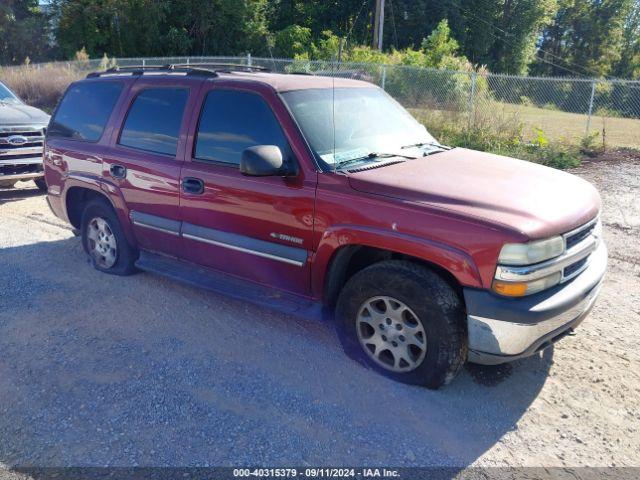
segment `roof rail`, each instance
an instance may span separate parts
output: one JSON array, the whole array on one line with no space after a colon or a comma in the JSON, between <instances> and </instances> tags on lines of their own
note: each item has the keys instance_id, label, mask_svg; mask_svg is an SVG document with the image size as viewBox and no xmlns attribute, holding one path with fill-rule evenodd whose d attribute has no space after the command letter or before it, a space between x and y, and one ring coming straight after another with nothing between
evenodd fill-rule
<instances>
[{"instance_id":1,"label":"roof rail","mask_svg":"<svg viewBox=\"0 0 640 480\"><path fill-rule=\"evenodd\" d=\"M176 68L174 65L168 64L166 65L142 65L120 66L113 67L101 72L93 72L88 74L86 78L89 78L121 74L142 75L146 72L157 72L161 73L165 72L170 73L183 73L187 75L216 76L216 72L214 70L198 68L184 68L180 67Z\"/></svg>"},{"instance_id":2,"label":"roof rail","mask_svg":"<svg viewBox=\"0 0 640 480\"><path fill-rule=\"evenodd\" d=\"M215 71L245 71L249 72L253 71L266 72L272 71L266 67L242 64L230 63L204 62L202 63L186 63L172 64L173 67L181 68L198 67L212 68L214 72Z\"/></svg>"},{"instance_id":3,"label":"roof rail","mask_svg":"<svg viewBox=\"0 0 640 480\"><path fill-rule=\"evenodd\" d=\"M93 72L88 74L86 78L91 78L109 75L125 74L128 73L132 75L142 75L146 72L171 73L183 73L187 75L212 76L217 76L217 72L244 71L250 72L255 71L270 71L268 68L248 65L227 63L192 63L188 64L145 65L119 66L113 67L101 72Z\"/></svg>"}]
</instances>

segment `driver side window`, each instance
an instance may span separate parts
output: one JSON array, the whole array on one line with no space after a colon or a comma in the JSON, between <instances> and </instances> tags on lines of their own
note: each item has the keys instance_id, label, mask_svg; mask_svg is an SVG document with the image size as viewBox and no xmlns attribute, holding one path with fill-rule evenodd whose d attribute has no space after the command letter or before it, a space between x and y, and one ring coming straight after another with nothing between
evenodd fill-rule
<instances>
[{"instance_id":1,"label":"driver side window","mask_svg":"<svg viewBox=\"0 0 640 480\"><path fill-rule=\"evenodd\" d=\"M242 153L246 148L258 145L276 145L281 149L285 162L291 158L291 150L278 121L268 105L259 95L249 92L230 90L212 90L207 94L201 113L193 155L196 160L239 165Z\"/></svg>"}]
</instances>

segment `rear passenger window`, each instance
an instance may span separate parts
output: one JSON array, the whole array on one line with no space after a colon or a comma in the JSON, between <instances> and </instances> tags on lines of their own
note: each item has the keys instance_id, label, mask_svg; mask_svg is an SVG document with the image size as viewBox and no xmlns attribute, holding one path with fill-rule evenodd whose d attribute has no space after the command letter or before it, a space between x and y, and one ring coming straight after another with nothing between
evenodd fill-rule
<instances>
[{"instance_id":1,"label":"rear passenger window","mask_svg":"<svg viewBox=\"0 0 640 480\"><path fill-rule=\"evenodd\" d=\"M212 90L207 96L203 107L199 124L194 155L195 159L220 162L239 165L242 151L249 147L257 145L275 145L281 148L285 161L290 157L290 151L288 143L278 121L269 107L261 97L256 94L230 90Z\"/></svg>"},{"instance_id":2,"label":"rear passenger window","mask_svg":"<svg viewBox=\"0 0 640 480\"><path fill-rule=\"evenodd\" d=\"M99 140L103 132L107 122L124 86L122 82L112 82L98 81L80 83L70 86L57 109L51 122L46 136L52 138L59 137L94 142Z\"/></svg>"},{"instance_id":3,"label":"rear passenger window","mask_svg":"<svg viewBox=\"0 0 640 480\"><path fill-rule=\"evenodd\" d=\"M119 143L126 146L147 151L175 156L180 128L188 95L188 89L157 88L144 90L136 97L129 111L121 134Z\"/></svg>"}]
</instances>

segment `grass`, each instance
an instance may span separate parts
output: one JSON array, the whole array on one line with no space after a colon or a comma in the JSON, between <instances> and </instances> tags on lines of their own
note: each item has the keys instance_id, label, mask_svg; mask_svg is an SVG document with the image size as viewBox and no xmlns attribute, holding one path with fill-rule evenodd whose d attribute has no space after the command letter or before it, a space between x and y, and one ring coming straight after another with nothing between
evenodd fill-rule
<instances>
[{"instance_id":1,"label":"grass","mask_svg":"<svg viewBox=\"0 0 640 480\"><path fill-rule=\"evenodd\" d=\"M70 83L86 76L87 70L77 66L70 66L60 63L54 64L30 65L23 65L15 67L8 67L0 68L0 80L12 90L26 103L51 113L55 107L59 99Z\"/></svg>"},{"instance_id":2,"label":"grass","mask_svg":"<svg viewBox=\"0 0 640 480\"><path fill-rule=\"evenodd\" d=\"M503 109L493 108L489 114L487 110L477 111L473 122L466 114L440 110L412 109L411 113L440 141L445 144L464 147L518 158L562 169L573 167L579 165L583 153L594 150L594 146L587 142L570 141L563 137L551 139L541 130L537 130L533 127L528 131L515 112L510 112Z\"/></svg>"},{"instance_id":3,"label":"grass","mask_svg":"<svg viewBox=\"0 0 640 480\"><path fill-rule=\"evenodd\" d=\"M554 110L495 102L495 108L503 110L507 114L515 115L523 126L523 134L525 138L535 138L537 128L542 131L551 141L560 141L564 140L578 144L585 138L588 115L571 113ZM606 148L640 148L640 119L609 117L605 117L593 115L591 119L590 130L591 135L597 134L596 142L602 143L603 132Z\"/></svg>"}]
</instances>

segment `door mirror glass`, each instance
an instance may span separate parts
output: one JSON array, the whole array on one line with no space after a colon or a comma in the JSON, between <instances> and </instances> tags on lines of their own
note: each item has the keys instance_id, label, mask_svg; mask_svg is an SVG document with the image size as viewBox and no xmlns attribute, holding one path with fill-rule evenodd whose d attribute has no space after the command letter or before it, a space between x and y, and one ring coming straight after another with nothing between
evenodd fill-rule
<instances>
[{"instance_id":1,"label":"door mirror glass","mask_svg":"<svg viewBox=\"0 0 640 480\"><path fill-rule=\"evenodd\" d=\"M282 153L279 147L274 145L259 145L247 148L242 153L240 164L240 170L243 175L252 176L283 176L287 174L283 166L283 158Z\"/></svg>"}]
</instances>

